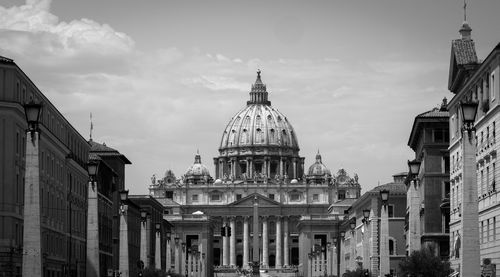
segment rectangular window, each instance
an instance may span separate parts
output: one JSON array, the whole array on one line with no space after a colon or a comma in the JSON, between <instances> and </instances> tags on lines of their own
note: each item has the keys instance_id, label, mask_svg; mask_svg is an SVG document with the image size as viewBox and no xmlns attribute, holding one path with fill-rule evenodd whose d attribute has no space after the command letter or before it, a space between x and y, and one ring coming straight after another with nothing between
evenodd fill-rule
<instances>
[{"instance_id":1,"label":"rectangular window","mask_svg":"<svg viewBox=\"0 0 500 277\"><path fill-rule=\"evenodd\" d=\"M242 198L242 194L236 194L236 200L240 200Z\"/></svg>"},{"instance_id":2,"label":"rectangular window","mask_svg":"<svg viewBox=\"0 0 500 277\"><path fill-rule=\"evenodd\" d=\"M342 200L346 198L345 195L345 190L339 190L338 193L338 200Z\"/></svg>"},{"instance_id":3,"label":"rectangular window","mask_svg":"<svg viewBox=\"0 0 500 277\"><path fill-rule=\"evenodd\" d=\"M490 219L487 219L486 224L486 242L490 241Z\"/></svg>"},{"instance_id":4,"label":"rectangular window","mask_svg":"<svg viewBox=\"0 0 500 277\"><path fill-rule=\"evenodd\" d=\"M215 194L211 194L211 201L221 201L221 195L218 193L213 193Z\"/></svg>"},{"instance_id":5,"label":"rectangular window","mask_svg":"<svg viewBox=\"0 0 500 277\"><path fill-rule=\"evenodd\" d=\"M490 94L491 100L494 100L495 98L495 88L496 90L495 83L495 73L493 73L491 74L490 89Z\"/></svg>"},{"instance_id":6,"label":"rectangular window","mask_svg":"<svg viewBox=\"0 0 500 277\"><path fill-rule=\"evenodd\" d=\"M388 217L392 218L393 216L394 218L394 205L388 205Z\"/></svg>"},{"instance_id":7,"label":"rectangular window","mask_svg":"<svg viewBox=\"0 0 500 277\"><path fill-rule=\"evenodd\" d=\"M442 158L442 173L449 173L450 171L450 158L449 156L445 156L443 157Z\"/></svg>"},{"instance_id":8,"label":"rectangular window","mask_svg":"<svg viewBox=\"0 0 500 277\"><path fill-rule=\"evenodd\" d=\"M196 194L192 195L191 200L192 198L192 202L198 202L198 196L199 195Z\"/></svg>"},{"instance_id":9,"label":"rectangular window","mask_svg":"<svg viewBox=\"0 0 500 277\"><path fill-rule=\"evenodd\" d=\"M273 194L269 194L268 197L269 198L273 200L275 199L275 195Z\"/></svg>"},{"instance_id":10,"label":"rectangular window","mask_svg":"<svg viewBox=\"0 0 500 277\"><path fill-rule=\"evenodd\" d=\"M296 193L292 193L290 196L290 201L299 201L300 199L300 194Z\"/></svg>"},{"instance_id":11,"label":"rectangular window","mask_svg":"<svg viewBox=\"0 0 500 277\"><path fill-rule=\"evenodd\" d=\"M481 221L480 237L480 242L483 243L484 243L484 221Z\"/></svg>"},{"instance_id":12,"label":"rectangular window","mask_svg":"<svg viewBox=\"0 0 500 277\"><path fill-rule=\"evenodd\" d=\"M489 175L490 169L489 171L489 166L487 166L486 171L486 182L484 194L485 193L488 191L489 191L490 183L490 179Z\"/></svg>"},{"instance_id":13,"label":"rectangular window","mask_svg":"<svg viewBox=\"0 0 500 277\"><path fill-rule=\"evenodd\" d=\"M313 194L312 200L315 202L319 201L319 194Z\"/></svg>"},{"instance_id":14,"label":"rectangular window","mask_svg":"<svg viewBox=\"0 0 500 277\"><path fill-rule=\"evenodd\" d=\"M492 126L492 142L495 143L496 137L495 139L496 134L496 130L494 129L496 129L496 125L495 121L493 121Z\"/></svg>"},{"instance_id":15,"label":"rectangular window","mask_svg":"<svg viewBox=\"0 0 500 277\"><path fill-rule=\"evenodd\" d=\"M496 241L496 217L493 217L492 220L493 221L492 224L492 240L495 241Z\"/></svg>"},{"instance_id":16,"label":"rectangular window","mask_svg":"<svg viewBox=\"0 0 500 277\"><path fill-rule=\"evenodd\" d=\"M173 199L173 191L166 191L165 193L165 197L168 199Z\"/></svg>"}]
</instances>

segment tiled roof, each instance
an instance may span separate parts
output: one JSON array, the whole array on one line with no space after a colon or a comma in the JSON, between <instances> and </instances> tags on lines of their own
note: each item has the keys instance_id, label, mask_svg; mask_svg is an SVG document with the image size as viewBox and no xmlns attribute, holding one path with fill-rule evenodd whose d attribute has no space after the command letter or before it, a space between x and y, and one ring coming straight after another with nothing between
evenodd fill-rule
<instances>
[{"instance_id":1,"label":"tiled roof","mask_svg":"<svg viewBox=\"0 0 500 277\"><path fill-rule=\"evenodd\" d=\"M5 57L4 56L0 56L0 62L13 63L13 60Z\"/></svg>"},{"instance_id":2,"label":"tiled roof","mask_svg":"<svg viewBox=\"0 0 500 277\"><path fill-rule=\"evenodd\" d=\"M458 39L452 41L452 47L455 57L456 61L458 65L473 64L478 62L478 60L475 49L474 42L473 40L467 39Z\"/></svg>"},{"instance_id":3,"label":"tiled roof","mask_svg":"<svg viewBox=\"0 0 500 277\"><path fill-rule=\"evenodd\" d=\"M89 152L89 160L102 160L99 156L99 155L95 153Z\"/></svg>"},{"instance_id":4,"label":"tiled roof","mask_svg":"<svg viewBox=\"0 0 500 277\"><path fill-rule=\"evenodd\" d=\"M390 191L391 192L402 193L406 193L406 185L403 183L396 183L392 182L386 184L380 185L369 191L370 192L378 192L385 189Z\"/></svg>"},{"instance_id":5,"label":"tiled roof","mask_svg":"<svg viewBox=\"0 0 500 277\"><path fill-rule=\"evenodd\" d=\"M449 116L449 112L447 111L440 110L439 108L435 108L431 110L418 115L417 117L422 118L430 118L430 117L434 118L439 117L443 117L448 118Z\"/></svg>"},{"instance_id":6,"label":"tiled roof","mask_svg":"<svg viewBox=\"0 0 500 277\"><path fill-rule=\"evenodd\" d=\"M106 145L105 143L101 144L96 142L92 140L90 140L89 143L91 146L91 151L94 152L113 152L120 153L115 149L111 148L107 146Z\"/></svg>"}]
</instances>

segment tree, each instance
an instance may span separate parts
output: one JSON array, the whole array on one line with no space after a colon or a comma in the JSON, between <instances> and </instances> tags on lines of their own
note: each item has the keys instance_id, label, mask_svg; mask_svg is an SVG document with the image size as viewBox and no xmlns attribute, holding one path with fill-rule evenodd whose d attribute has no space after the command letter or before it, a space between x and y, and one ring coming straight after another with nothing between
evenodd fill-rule
<instances>
[{"instance_id":1,"label":"tree","mask_svg":"<svg viewBox=\"0 0 500 277\"><path fill-rule=\"evenodd\" d=\"M360 268L355 269L357 270L353 270L355 271L348 270L341 276L344 277L362 277L366 276L365 273L367 271Z\"/></svg>"},{"instance_id":2,"label":"tree","mask_svg":"<svg viewBox=\"0 0 500 277\"><path fill-rule=\"evenodd\" d=\"M444 277L448 276L452 272L449 262L442 259L434 254L434 247L426 247L419 251L413 251L410 256L408 256L403 260L399 263L400 273L401 276L423 277L427 276Z\"/></svg>"}]
</instances>

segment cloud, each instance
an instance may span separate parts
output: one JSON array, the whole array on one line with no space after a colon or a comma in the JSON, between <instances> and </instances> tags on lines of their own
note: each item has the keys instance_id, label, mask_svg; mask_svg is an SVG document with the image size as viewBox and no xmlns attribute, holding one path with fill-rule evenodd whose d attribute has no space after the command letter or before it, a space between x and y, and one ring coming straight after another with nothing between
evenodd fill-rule
<instances>
[{"instance_id":1,"label":"cloud","mask_svg":"<svg viewBox=\"0 0 500 277\"><path fill-rule=\"evenodd\" d=\"M368 187L373 186L376 180L390 178L391 174L405 169L404 161L411 155L406 143L413 116L422 112L421 107L434 107L443 97L432 85L419 81L430 70L439 71L440 65L424 62L384 60L354 61L331 57L314 59L275 58L271 59L233 57L225 53L207 53L200 49L182 49L172 46L144 52L137 48L132 38L108 25L85 19L63 22L50 12L50 1L29 1L20 7L0 8L0 54L15 59L17 63L68 119L84 135L88 134L88 115L92 111L94 120L94 138L118 149L134 163L127 168L127 183L135 193L146 193L148 177L171 166L179 177L192 162L194 153L199 149L205 164L212 168L211 158L216 156L223 129L232 116L247 104L249 90L256 77L255 71L260 68L274 107L285 113L295 129L307 167L312 163L317 149L321 149L323 160L334 173L341 165L351 172L357 172ZM375 170L371 166L374 161L378 164Z\"/></svg>"},{"instance_id":2,"label":"cloud","mask_svg":"<svg viewBox=\"0 0 500 277\"><path fill-rule=\"evenodd\" d=\"M107 24L101 24L89 19L74 20L70 22L59 21L58 17L49 12L51 0L29 0L25 5L8 8L0 7L0 49L4 50L4 55L12 55L20 58L24 62L35 65L49 67L60 72L65 71L69 68L83 72L90 72L98 68L102 71L115 70L123 66L124 57L132 52L134 48L134 41L124 33L116 31Z\"/></svg>"}]
</instances>

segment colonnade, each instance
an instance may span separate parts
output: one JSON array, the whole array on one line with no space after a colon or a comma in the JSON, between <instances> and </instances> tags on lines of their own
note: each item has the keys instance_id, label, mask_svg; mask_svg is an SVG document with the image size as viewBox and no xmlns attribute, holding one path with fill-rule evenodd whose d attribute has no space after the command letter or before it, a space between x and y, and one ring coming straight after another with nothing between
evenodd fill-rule
<instances>
[{"instance_id":1,"label":"colonnade","mask_svg":"<svg viewBox=\"0 0 500 277\"><path fill-rule=\"evenodd\" d=\"M254 178L254 174L256 171L256 164L262 164L261 170L260 174L265 174L268 178L272 178L275 176L271 176L271 162L277 163L276 174L281 176L288 175L290 179L297 179L301 173L303 166L304 159L296 157L291 158L281 157L276 158L274 157L267 157L256 159L248 157L243 160L239 160L235 157L227 158L214 158L214 164L216 168L216 178L221 179L225 176L229 177L232 176L236 178L241 175L241 171L239 168L240 163L244 162L246 170L246 176L249 178ZM286 164L289 163L290 169L287 173Z\"/></svg>"},{"instance_id":2,"label":"colonnade","mask_svg":"<svg viewBox=\"0 0 500 277\"><path fill-rule=\"evenodd\" d=\"M275 221L275 256L275 268L280 268L290 266L289 221L289 217L285 216L273 216L273 220ZM222 256L222 266L236 266L236 238L237 234L235 229L236 225L236 217L223 218L223 226L227 224L232 230L231 236L223 236L221 252ZM269 226L270 216L261 216L260 221L262 224L262 239L260 243L257 247L262 250L260 260L263 268L269 268L269 256L272 249L269 249L269 236L270 238ZM249 225L251 221L249 216L243 217L243 232L242 236L243 248L243 265L246 269L250 261L250 238ZM259 230L253 234L258 234Z\"/></svg>"}]
</instances>

